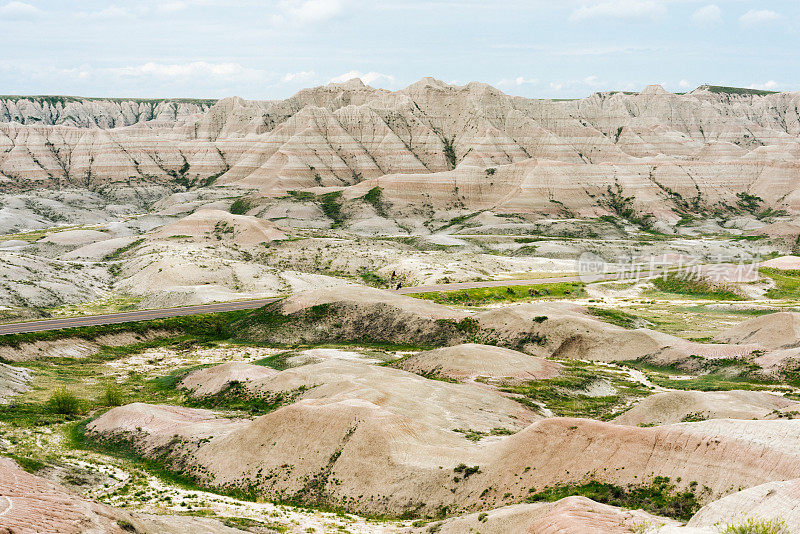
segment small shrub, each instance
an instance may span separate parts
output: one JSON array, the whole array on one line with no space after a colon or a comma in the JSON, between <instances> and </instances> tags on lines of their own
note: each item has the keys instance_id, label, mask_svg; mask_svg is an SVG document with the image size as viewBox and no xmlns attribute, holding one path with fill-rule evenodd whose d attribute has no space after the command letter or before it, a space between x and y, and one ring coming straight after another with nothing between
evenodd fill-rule
<instances>
[{"instance_id":1,"label":"small shrub","mask_svg":"<svg viewBox=\"0 0 800 534\"><path fill-rule=\"evenodd\" d=\"M117 521L117 525L123 530L127 532L137 532L135 526L128 521L123 519L121 519Z\"/></svg>"},{"instance_id":2,"label":"small shrub","mask_svg":"<svg viewBox=\"0 0 800 534\"><path fill-rule=\"evenodd\" d=\"M123 405L123 393L119 387L109 384L106 388L104 393L101 399L101 403L105 406L113 407Z\"/></svg>"},{"instance_id":3,"label":"small shrub","mask_svg":"<svg viewBox=\"0 0 800 534\"><path fill-rule=\"evenodd\" d=\"M229 210L231 214L238 215L245 215L248 211L254 207L252 199L241 197L243 198L239 198L233 202Z\"/></svg>"},{"instance_id":4,"label":"small shrub","mask_svg":"<svg viewBox=\"0 0 800 534\"><path fill-rule=\"evenodd\" d=\"M463 463L461 463L453 469L455 473L461 473L464 479L465 479L474 474L480 472L479 466L474 466L470 467Z\"/></svg>"},{"instance_id":5,"label":"small shrub","mask_svg":"<svg viewBox=\"0 0 800 534\"><path fill-rule=\"evenodd\" d=\"M63 387L54 391L51 395L47 403L49 410L54 413L64 415L75 415L81 412L82 401L77 396L65 387Z\"/></svg>"}]
</instances>

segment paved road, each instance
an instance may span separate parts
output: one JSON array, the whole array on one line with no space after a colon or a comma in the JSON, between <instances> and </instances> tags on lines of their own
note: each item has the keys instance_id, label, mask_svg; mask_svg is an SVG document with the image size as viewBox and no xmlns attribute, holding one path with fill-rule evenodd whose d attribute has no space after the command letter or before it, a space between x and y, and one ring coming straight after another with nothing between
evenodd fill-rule
<instances>
[{"instance_id":1,"label":"paved road","mask_svg":"<svg viewBox=\"0 0 800 534\"><path fill-rule=\"evenodd\" d=\"M276 301L277 298L217 303L212 304L160 309L143 310L110 314L14 323L0 324L0 335L53 330L75 327L103 325L209 313L256 309ZM420 286L411 286L393 291L402 294L415 294L419 293L488 287L508 286L581 281L579 276L562 277L455 283ZM594 277L592 281L610 280L620 278L619 274L611 273Z\"/></svg>"},{"instance_id":2,"label":"paved road","mask_svg":"<svg viewBox=\"0 0 800 534\"><path fill-rule=\"evenodd\" d=\"M112 324L181 316L259 308L277 300L276 298L230 302L172 308L134 311L102 315L55 319L16 323L0 324L0 335L63 329L64 328Z\"/></svg>"}]
</instances>

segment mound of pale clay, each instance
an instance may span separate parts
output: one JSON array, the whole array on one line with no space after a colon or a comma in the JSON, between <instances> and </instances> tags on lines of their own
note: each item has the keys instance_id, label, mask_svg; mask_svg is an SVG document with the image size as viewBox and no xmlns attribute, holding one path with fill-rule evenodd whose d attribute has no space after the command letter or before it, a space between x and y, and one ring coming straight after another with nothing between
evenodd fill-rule
<instances>
[{"instance_id":1,"label":"mound of pale clay","mask_svg":"<svg viewBox=\"0 0 800 534\"><path fill-rule=\"evenodd\" d=\"M24 472L11 459L0 458L0 534L32 534L46 532L69 534L123 534L131 532L131 526L138 533L180 534L187 532L202 534L234 534L242 531L224 526L219 522L205 518L190 518L162 516L142 516L91 501L43 478Z\"/></svg>"},{"instance_id":2,"label":"mound of pale clay","mask_svg":"<svg viewBox=\"0 0 800 534\"><path fill-rule=\"evenodd\" d=\"M331 359L322 362L289 369L276 373L258 366L240 367L237 375L245 387L256 394L298 393L300 399L316 399L332 401L349 400L368 401L384 409L419 423L446 430L467 429L486 432L496 428L518 429L541 417L529 409L495 391L469 384L457 384L427 379L403 370L340 359ZM206 383L222 384L222 380L212 379L218 368L225 377L231 368L223 365L202 370ZM247 369L254 375L249 378Z\"/></svg>"},{"instance_id":3,"label":"mound of pale clay","mask_svg":"<svg viewBox=\"0 0 800 534\"><path fill-rule=\"evenodd\" d=\"M269 315L261 322L264 312L256 311L241 321L239 331L251 340L286 344L307 343L325 343L333 339L355 341L378 341L402 344L443 345L455 344L463 340L466 331L457 323L470 315L466 312L428 301L414 298L387 291L361 286L340 286L298 293L272 306L268 312L294 316L293 321L283 326L274 324Z\"/></svg>"},{"instance_id":4,"label":"mound of pale clay","mask_svg":"<svg viewBox=\"0 0 800 534\"><path fill-rule=\"evenodd\" d=\"M167 225L155 231L152 236L156 238L166 238L180 236L187 236L195 239L222 240L232 240L241 245L252 245L286 238L285 234L275 227L273 223L256 217L244 215L235 215L221 210L211 209L202 209L173 223Z\"/></svg>"},{"instance_id":5,"label":"mound of pale clay","mask_svg":"<svg viewBox=\"0 0 800 534\"><path fill-rule=\"evenodd\" d=\"M790 367L794 367L797 361L800 361L800 347L794 347L794 348L774 350L763 353L753 358L753 362L765 370L775 372Z\"/></svg>"},{"instance_id":6,"label":"mound of pale clay","mask_svg":"<svg viewBox=\"0 0 800 534\"><path fill-rule=\"evenodd\" d=\"M27 382L30 381L31 377L28 370L11 366L0 362L0 404L7 402L9 397L28 390Z\"/></svg>"},{"instance_id":7,"label":"mound of pale clay","mask_svg":"<svg viewBox=\"0 0 800 534\"><path fill-rule=\"evenodd\" d=\"M147 438L143 443L153 448L165 445L175 437L180 437L192 440L206 438L246 426L247 421L218 417L213 411L165 405L153 405L142 403L132 403L110 411L91 423L91 429L101 433L111 431L134 435L146 434Z\"/></svg>"},{"instance_id":8,"label":"mound of pale clay","mask_svg":"<svg viewBox=\"0 0 800 534\"><path fill-rule=\"evenodd\" d=\"M482 328L488 329L509 345L535 338L539 343L528 343L525 348L541 356L550 356L560 358L585 359L600 361L624 361L642 359L664 364L688 361L694 356L709 358L734 358L748 355L759 346L734 346L718 344L700 344L663 333L641 328L632 330L607 323L588 315L582 307L568 303L540 303L536 302L498 308L479 313L474 316Z\"/></svg>"},{"instance_id":9,"label":"mound of pale clay","mask_svg":"<svg viewBox=\"0 0 800 534\"><path fill-rule=\"evenodd\" d=\"M277 375L278 371L267 367L240 362L232 362L212 367L200 369L189 374L179 383L181 387L191 390L192 396L199 397L206 395L215 394L223 390L232 382L245 382L264 379Z\"/></svg>"},{"instance_id":10,"label":"mound of pale clay","mask_svg":"<svg viewBox=\"0 0 800 534\"><path fill-rule=\"evenodd\" d=\"M52 243L60 245L85 245L96 242L109 239L110 236L106 233L95 230L67 230L60 232L56 232L45 237L41 242Z\"/></svg>"},{"instance_id":11,"label":"mound of pale clay","mask_svg":"<svg viewBox=\"0 0 800 534\"><path fill-rule=\"evenodd\" d=\"M724 331L714 338L725 343L742 344L757 344L766 349L784 349L793 348L800 344L800 313L792 312L776 312L747 320Z\"/></svg>"},{"instance_id":12,"label":"mound of pale clay","mask_svg":"<svg viewBox=\"0 0 800 534\"><path fill-rule=\"evenodd\" d=\"M91 356L101 351L103 346L110 346L114 347L138 343L170 335L168 331L152 331L142 334L127 332L123 332L98 336L93 341L81 338L68 338L22 343L16 346L0 346L0 358L10 362L18 362L49 358L81 358Z\"/></svg>"},{"instance_id":13,"label":"mound of pale clay","mask_svg":"<svg viewBox=\"0 0 800 534\"><path fill-rule=\"evenodd\" d=\"M424 375L433 375L462 381L482 377L520 381L545 379L557 376L562 368L561 364L513 350L495 346L475 344L464 344L418 353L403 360L400 366L407 371Z\"/></svg>"},{"instance_id":14,"label":"mound of pale clay","mask_svg":"<svg viewBox=\"0 0 800 534\"><path fill-rule=\"evenodd\" d=\"M583 419L561 418L542 419L517 433L488 444L470 442L458 434L436 426L436 419L400 415L369 401L356 398L305 399L250 421L218 421L209 410L173 409L137 404L114 408L88 425L89 432L131 440L139 450L157 457L170 447L183 471L197 474L206 485L253 488L266 498L287 498L312 503L324 495L328 503L338 503L363 512L401 513L410 509L426 514L447 505L454 513L493 508L524 499L531 491L554 485L583 483L591 479L623 486L645 484L655 476L667 476L682 490L695 480L700 488L709 487L697 497L707 503L733 491L774 481L800 478L800 420L749 421L721 419L648 428L625 426ZM463 479L456 468L461 463L479 468Z\"/></svg>"},{"instance_id":15,"label":"mound of pale clay","mask_svg":"<svg viewBox=\"0 0 800 534\"><path fill-rule=\"evenodd\" d=\"M699 510L688 523L689 527L713 526L717 525L740 524L750 519L774 520L783 521L789 532L794 533L800 531L800 479L784 481L771 482L737 492L710 503Z\"/></svg>"},{"instance_id":16,"label":"mound of pale clay","mask_svg":"<svg viewBox=\"0 0 800 534\"><path fill-rule=\"evenodd\" d=\"M796 238L800 233L800 225L791 221L779 221L767 225L753 231L746 232L747 235L763 235L775 238Z\"/></svg>"},{"instance_id":17,"label":"mound of pale clay","mask_svg":"<svg viewBox=\"0 0 800 534\"><path fill-rule=\"evenodd\" d=\"M111 239L107 239L82 246L81 247L63 255L62 258L68 260L91 260L98 261L120 249L129 245L139 239L135 236L126 236Z\"/></svg>"},{"instance_id":18,"label":"mound of pale clay","mask_svg":"<svg viewBox=\"0 0 800 534\"><path fill-rule=\"evenodd\" d=\"M652 515L640 510L626 510L596 502L584 497L568 497L552 503L536 503L512 505L490 510L485 513L475 513L445 520L438 531L442 534L459 534L467 532L479 532L483 534L504 534L508 533L529 534L581 534L592 533L615 534L632 534L641 525L679 525L677 521ZM427 526L411 531L421 533L428 532Z\"/></svg>"},{"instance_id":19,"label":"mound of pale clay","mask_svg":"<svg viewBox=\"0 0 800 534\"><path fill-rule=\"evenodd\" d=\"M800 256L787 255L775 258L761 262L759 266L764 267L773 268L783 270L800 270Z\"/></svg>"},{"instance_id":20,"label":"mound of pale clay","mask_svg":"<svg viewBox=\"0 0 800 534\"><path fill-rule=\"evenodd\" d=\"M406 313L429 319L450 319L459 320L469 316L465 312L432 302L378 289L362 286L349 286L345 287L335 287L309 291L290 296L282 302L281 309L284 314L290 314L322 304L342 304L360 307L377 306L396 309Z\"/></svg>"},{"instance_id":21,"label":"mound of pale clay","mask_svg":"<svg viewBox=\"0 0 800 534\"><path fill-rule=\"evenodd\" d=\"M19 346L6 346L0 347L0 357L7 361L14 362L18 362L53 357L82 358L99 352L100 348L97 344L91 341L77 338L68 338L49 341L40 341L29 343L20 344Z\"/></svg>"},{"instance_id":22,"label":"mound of pale clay","mask_svg":"<svg viewBox=\"0 0 800 534\"><path fill-rule=\"evenodd\" d=\"M312 503L324 495L328 502L347 502L355 509L392 511L427 505L430 491L450 493L443 485L452 477L452 467L468 456L466 449L475 447L457 433L436 429L425 423L394 414L370 402L357 399L333 400L302 400L250 421L233 423L204 434L205 440L194 438L184 444L174 440L170 435L189 436L200 421L207 421L211 415L208 411L184 409L164 415L163 408L144 405L129 405L113 409L88 425L89 433L133 439L136 447L146 454L157 446L169 443L175 450L176 456L192 451L181 459L188 464L181 468L185 472L195 473L205 483L212 486L247 487L269 498L292 498ZM171 428L165 426L165 417L171 424Z\"/></svg>"},{"instance_id":23,"label":"mound of pale clay","mask_svg":"<svg viewBox=\"0 0 800 534\"><path fill-rule=\"evenodd\" d=\"M761 419L778 416L777 412L800 410L800 402L793 401L781 396L759 391L733 391L713 392L691 391L666 391L644 398L626 412L614 419L615 423L630 425L643 425L679 423L685 419L717 419L721 418L738 419Z\"/></svg>"}]
</instances>

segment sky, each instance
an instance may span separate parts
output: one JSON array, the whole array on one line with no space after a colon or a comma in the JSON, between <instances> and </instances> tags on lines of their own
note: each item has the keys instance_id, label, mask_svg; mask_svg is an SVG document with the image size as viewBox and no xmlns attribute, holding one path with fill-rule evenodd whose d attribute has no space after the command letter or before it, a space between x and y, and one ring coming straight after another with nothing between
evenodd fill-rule
<instances>
[{"instance_id":1,"label":"sky","mask_svg":"<svg viewBox=\"0 0 800 534\"><path fill-rule=\"evenodd\" d=\"M0 94L39 94L102 97L167 97L275 99L286 98L303 88L358 77L370 85L396 91L428 75L450 83L486 82L510 94L534 98L575 98L606 90L640 90L649 84L660 84L670 91L685 92L705 83L775 90L800 90L800 0L436 0L432 1L340 0L151 0L102 2L93 0L0 0Z\"/></svg>"}]
</instances>

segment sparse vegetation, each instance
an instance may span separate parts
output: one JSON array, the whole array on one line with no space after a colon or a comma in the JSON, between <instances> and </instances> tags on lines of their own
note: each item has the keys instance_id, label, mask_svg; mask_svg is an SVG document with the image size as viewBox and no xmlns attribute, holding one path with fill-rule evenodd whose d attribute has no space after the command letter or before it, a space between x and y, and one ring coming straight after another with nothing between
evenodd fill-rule
<instances>
[{"instance_id":1,"label":"sparse vegetation","mask_svg":"<svg viewBox=\"0 0 800 534\"><path fill-rule=\"evenodd\" d=\"M124 246L119 248L103 257L103 261L113 261L118 259L124 255L127 252L136 248L140 245L145 241L142 237Z\"/></svg>"},{"instance_id":2,"label":"sparse vegetation","mask_svg":"<svg viewBox=\"0 0 800 534\"><path fill-rule=\"evenodd\" d=\"M773 280L776 286L767 291L765 296L772 299L800 300L800 271L796 270L781 270L763 267L759 269L759 273Z\"/></svg>"},{"instance_id":3,"label":"sparse vegetation","mask_svg":"<svg viewBox=\"0 0 800 534\"><path fill-rule=\"evenodd\" d=\"M681 275L670 273L662 277L653 279L652 282L656 288L663 292L688 296L696 298L700 298L714 300L745 300L741 296L726 286L713 283L697 276Z\"/></svg>"},{"instance_id":4,"label":"sparse vegetation","mask_svg":"<svg viewBox=\"0 0 800 534\"><path fill-rule=\"evenodd\" d=\"M116 384L110 384L106 386L103 396L100 401L102 405L110 407L121 406L124 402L124 394L122 390Z\"/></svg>"},{"instance_id":5,"label":"sparse vegetation","mask_svg":"<svg viewBox=\"0 0 800 534\"><path fill-rule=\"evenodd\" d=\"M591 306L587 308L589 313L609 323L629 329L636 328L641 319L633 315L617 309L600 308L595 306Z\"/></svg>"},{"instance_id":6,"label":"sparse vegetation","mask_svg":"<svg viewBox=\"0 0 800 534\"><path fill-rule=\"evenodd\" d=\"M317 199L321 208L326 216L333 221L332 227L336 228L342 225L345 220L345 218L342 212L341 199L342 193L338 191L336 192L328 193L318 196Z\"/></svg>"},{"instance_id":7,"label":"sparse vegetation","mask_svg":"<svg viewBox=\"0 0 800 534\"><path fill-rule=\"evenodd\" d=\"M694 492L689 490L682 491L678 490L668 477L657 476L650 484L623 487L607 483L592 481L579 485L569 485L549 487L528 497L529 502L545 501L553 502L566 497L576 495L587 497L597 502L630 509L642 509L652 514L669 517L685 521L689 519L700 507L698 499Z\"/></svg>"},{"instance_id":8,"label":"sparse vegetation","mask_svg":"<svg viewBox=\"0 0 800 534\"><path fill-rule=\"evenodd\" d=\"M585 296L584 284L577 282L563 282L561 283L524 285L520 286L502 286L441 292L423 293L410 295L418 298L422 298L444 304L470 306L482 306L492 303L525 301L540 298L579 298Z\"/></svg>"},{"instance_id":9,"label":"sparse vegetation","mask_svg":"<svg viewBox=\"0 0 800 534\"><path fill-rule=\"evenodd\" d=\"M729 523L721 530L721 534L789 534L790 530L784 521L779 519L769 519L749 518L739 523Z\"/></svg>"},{"instance_id":10,"label":"sparse vegetation","mask_svg":"<svg viewBox=\"0 0 800 534\"><path fill-rule=\"evenodd\" d=\"M378 215L382 217L387 217L386 206L383 200L382 195L382 191L380 187L376 186L368 191L367 194L362 197L364 201L372 205Z\"/></svg>"},{"instance_id":11,"label":"sparse vegetation","mask_svg":"<svg viewBox=\"0 0 800 534\"><path fill-rule=\"evenodd\" d=\"M745 360L725 359L707 360L703 358L696 357L684 364L685 367L696 366L694 371L685 370L675 366L666 366L653 364L642 360L624 363L625 365L643 371L651 382L659 386L671 389L684 390L711 391L746 390L778 390L785 389L777 379L762 376L760 368L756 365Z\"/></svg>"},{"instance_id":12,"label":"sparse vegetation","mask_svg":"<svg viewBox=\"0 0 800 534\"><path fill-rule=\"evenodd\" d=\"M244 197L240 197L234 201L231 205L230 209L230 213L236 215L244 215L254 207L255 207L255 203L254 199Z\"/></svg>"},{"instance_id":13,"label":"sparse vegetation","mask_svg":"<svg viewBox=\"0 0 800 534\"><path fill-rule=\"evenodd\" d=\"M443 145L444 155L451 169L456 167L457 163L457 158L454 146L455 137L449 139L445 136L441 137Z\"/></svg>"},{"instance_id":14,"label":"sparse vegetation","mask_svg":"<svg viewBox=\"0 0 800 534\"><path fill-rule=\"evenodd\" d=\"M47 402L47 407L52 413L62 415L76 415L81 412L83 402L73 393L65 387L61 387L52 393Z\"/></svg>"},{"instance_id":15,"label":"sparse vegetation","mask_svg":"<svg viewBox=\"0 0 800 534\"><path fill-rule=\"evenodd\" d=\"M646 396L650 394L649 390L641 384L630 381L625 375L585 362L569 360L561 362L565 369L561 375L553 378L531 381L517 385L506 384L500 389L504 392L522 396L513 398L538 410L544 407L553 412L556 416L573 417L587 417L605 420L613 418L618 410L629 400Z\"/></svg>"}]
</instances>

